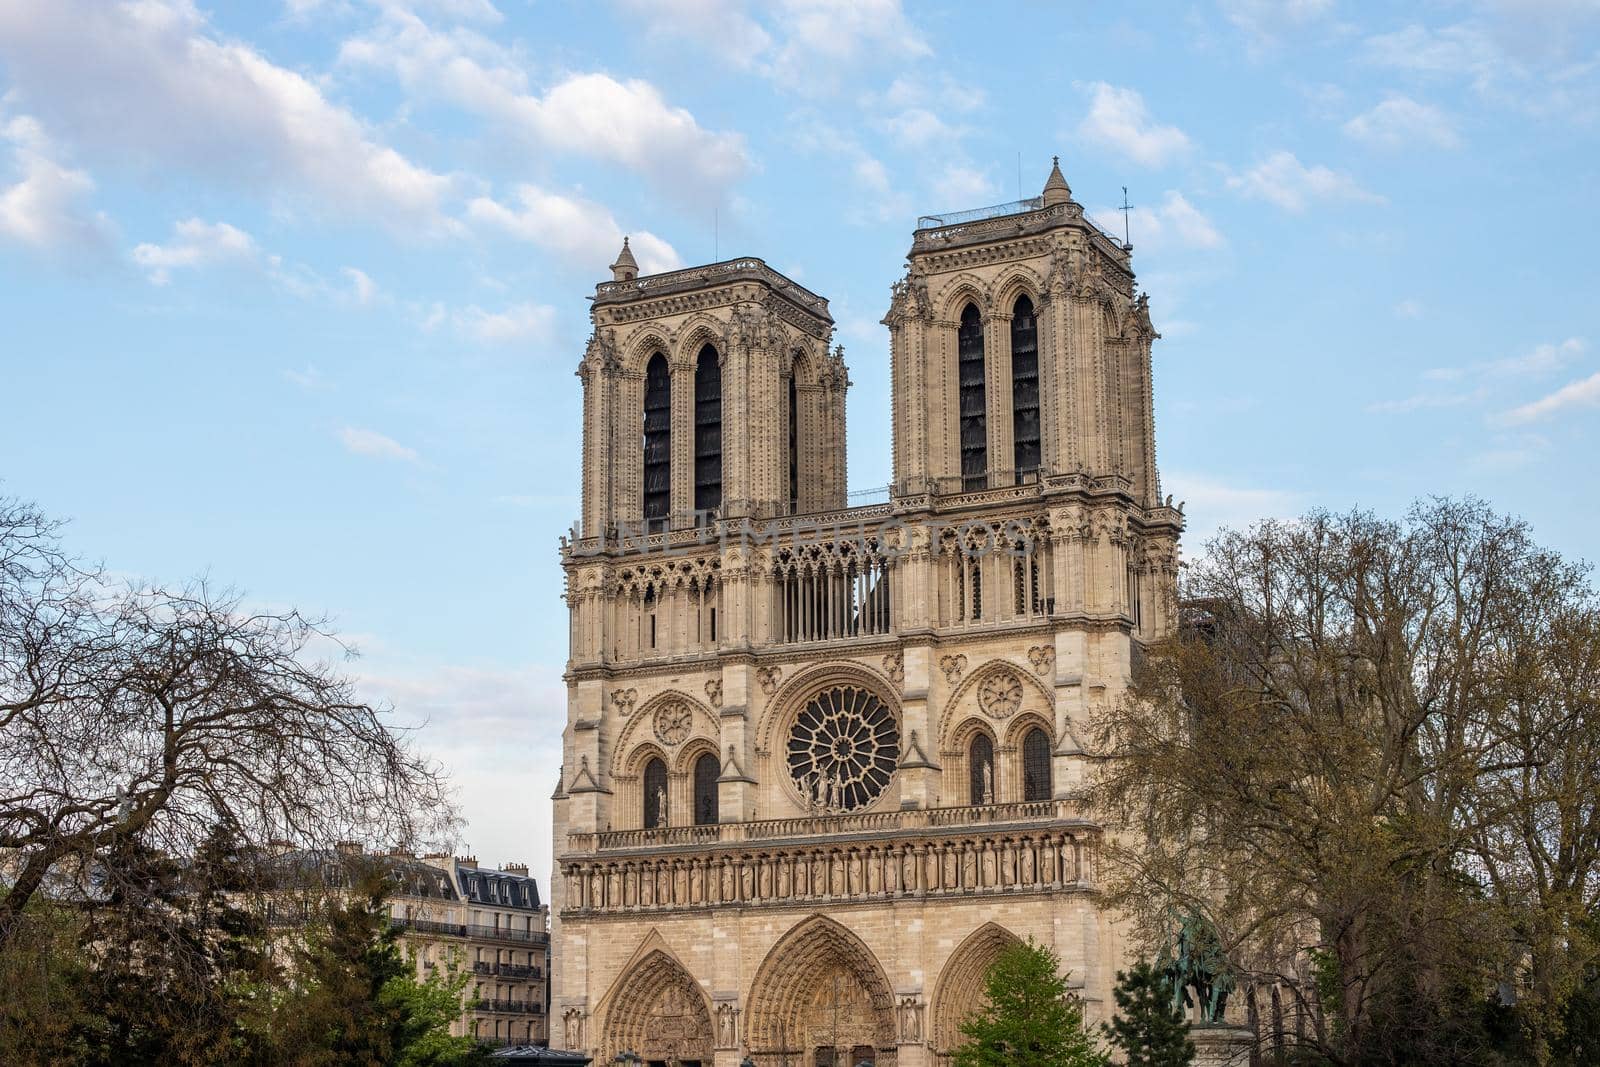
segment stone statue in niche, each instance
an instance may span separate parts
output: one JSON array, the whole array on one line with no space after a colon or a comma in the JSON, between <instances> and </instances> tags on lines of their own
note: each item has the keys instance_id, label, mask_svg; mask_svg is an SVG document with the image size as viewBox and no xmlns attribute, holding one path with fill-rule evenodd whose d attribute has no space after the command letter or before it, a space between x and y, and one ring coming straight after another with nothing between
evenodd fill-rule
<instances>
[{"instance_id":1,"label":"stone statue in niche","mask_svg":"<svg viewBox=\"0 0 1600 1067\"><path fill-rule=\"evenodd\" d=\"M668 795L665 787L658 787L656 792L657 822L658 827L664 827L668 825Z\"/></svg>"}]
</instances>

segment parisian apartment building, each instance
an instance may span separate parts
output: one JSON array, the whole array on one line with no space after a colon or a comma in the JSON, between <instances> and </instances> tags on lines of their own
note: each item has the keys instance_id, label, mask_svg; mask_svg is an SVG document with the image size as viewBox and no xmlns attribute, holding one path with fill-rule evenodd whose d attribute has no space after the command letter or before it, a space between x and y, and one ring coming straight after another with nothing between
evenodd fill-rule
<instances>
[{"instance_id":1,"label":"parisian apartment building","mask_svg":"<svg viewBox=\"0 0 1600 1067\"><path fill-rule=\"evenodd\" d=\"M420 980L443 968L468 972L461 1017L451 1026L453 1035L473 1035L486 1043L501 1045L544 1045L548 1043L549 912L525 864L507 864L499 869L480 866L476 857L434 853L419 855L403 852L371 853L352 843L340 843L335 849L299 852L286 856L297 869L332 887L348 886L358 864L382 865L393 888L388 900L392 922L399 928L402 951L414 962Z\"/></svg>"}]
</instances>

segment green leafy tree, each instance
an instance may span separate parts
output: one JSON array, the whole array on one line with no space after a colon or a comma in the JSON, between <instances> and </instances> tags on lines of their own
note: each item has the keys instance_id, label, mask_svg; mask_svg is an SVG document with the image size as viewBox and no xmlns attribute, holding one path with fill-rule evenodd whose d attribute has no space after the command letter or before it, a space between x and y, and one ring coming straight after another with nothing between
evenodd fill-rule
<instances>
[{"instance_id":1,"label":"green leafy tree","mask_svg":"<svg viewBox=\"0 0 1600 1067\"><path fill-rule=\"evenodd\" d=\"M324 927L312 930L294 956L295 990L280 1002L275 1013L275 1061L297 1067L391 1067L464 1067L487 1062L487 1052L471 1036L450 1036L449 1026L461 1013L461 994L468 977L463 973L436 974L419 983L398 945L398 929L389 922L387 883L381 870L362 874L349 901L329 908Z\"/></svg>"},{"instance_id":2,"label":"green leafy tree","mask_svg":"<svg viewBox=\"0 0 1600 1067\"><path fill-rule=\"evenodd\" d=\"M1167 978L1147 961L1141 959L1128 972L1118 972L1118 984L1112 992L1118 1009L1111 1023L1102 1027L1109 1042L1121 1051L1126 1067L1187 1067L1194 1062L1196 1048L1189 1035L1189 1024L1180 1008L1174 1005L1172 985Z\"/></svg>"},{"instance_id":3,"label":"green leafy tree","mask_svg":"<svg viewBox=\"0 0 1600 1067\"><path fill-rule=\"evenodd\" d=\"M1085 1031L1081 1008L1070 995L1055 953L1030 941L1004 950L986 974L984 1004L960 1028L967 1040L954 1051L956 1067L1104 1067L1106 1061Z\"/></svg>"}]
</instances>

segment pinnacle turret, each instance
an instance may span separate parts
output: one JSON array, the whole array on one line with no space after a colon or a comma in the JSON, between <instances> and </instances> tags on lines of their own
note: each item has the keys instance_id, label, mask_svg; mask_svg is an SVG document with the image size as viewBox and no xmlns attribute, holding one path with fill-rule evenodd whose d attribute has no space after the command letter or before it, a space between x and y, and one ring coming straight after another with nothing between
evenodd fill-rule
<instances>
[{"instance_id":1,"label":"pinnacle turret","mask_svg":"<svg viewBox=\"0 0 1600 1067\"><path fill-rule=\"evenodd\" d=\"M625 236L622 248L615 262L609 266L613 273L614 281L632 281L638 274L638 264L629 248L629 238Z\"/></svg>"},{"instance_id":2,"label":"pinnacle turret","mask_svg":"<svg viewBox=\"0 0 1600 1067\"><path fill-rule=\"evenodd\" d=\"M1059 166L1059 156L1052 156L1052 169L1043 190L1043 201L1045 206L1050 206L1067 203L1071 198L1071 191Z\"/></svg>"}]
</instances>

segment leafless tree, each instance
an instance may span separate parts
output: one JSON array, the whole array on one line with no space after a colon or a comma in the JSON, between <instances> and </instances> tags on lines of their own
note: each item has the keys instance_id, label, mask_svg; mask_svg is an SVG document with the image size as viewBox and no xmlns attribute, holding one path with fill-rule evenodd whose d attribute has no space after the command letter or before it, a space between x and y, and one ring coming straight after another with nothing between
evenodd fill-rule
<instances>
[{"instance_id":1,"label":"leafless tree","mask_svg":"<svg viewBox=\"0 0 1600 1067\"><path fill-rule=\"evenodd\" d=\"M91 898L115 891L119 846L129 841L171 856L190 856L210 831L221 825L264 854L274 839L319 847L346 839L404 846L442 840L454 824L444 779L385 719L385 711L358 699L352 681L327 659L349 654L327 627L294 611L252 612L235 593L216 594L202 581L177 590L112 582L102 570L84 566L61 550L58 527L31 505L0 497L0 853L9 869L10 891L0 898L0 949L7 945L29 900L56 880Z\"/></svg>"},{"instance_id":2,"label":"leafless tree","mask_svg":"<svg viewBox=\"0 0 1600 1067\"><path fill-rule=\"evenodd\" d=\"M1535 1050L1548 1043L1564 995L1597 954L1579 924L1595 908L1600 862L1600 605L1585 569L1535 545L1526 526L1473 501L1433 501L1415 506L1403 522L1323 513L1219 535L1183 579L1184 626L1142 660L1130 699L1109 710L1093 731L1102 754L1093 795L1117 832L1108 853L1111 896L1155 940L1175 907L1201 910L1217 924L1235 960L1264 980L1289 979L1303 997L1316 984L1332 1018L1312 1013L1306 1041L1337 1060L1357 1060L1378 1045L1414 1042L1446 1061L1464 1062L1468 1052L1437 1022L1452 996L1483 1002L1501 985L1540 1009L1523 1014Z\"/></svg>"}]
</instances>

